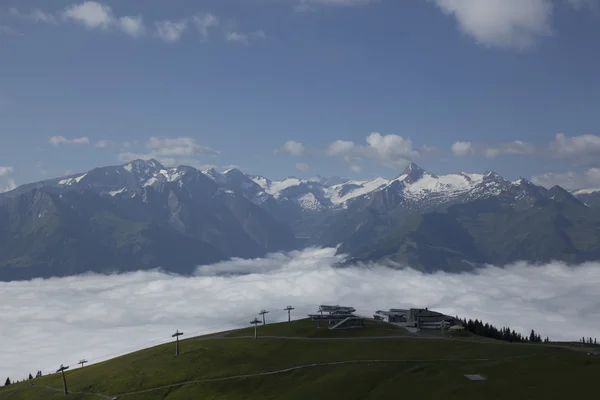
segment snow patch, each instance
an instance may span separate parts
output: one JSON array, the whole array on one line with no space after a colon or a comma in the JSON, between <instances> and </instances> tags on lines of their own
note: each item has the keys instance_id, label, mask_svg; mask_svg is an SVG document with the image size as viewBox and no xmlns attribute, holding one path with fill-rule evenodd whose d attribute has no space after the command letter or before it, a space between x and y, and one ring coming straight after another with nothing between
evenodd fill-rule
<instances>
[{"instance_id":1,"label":"snow patch","mask_svg":"<svg viewBox=\"0 0 600 400\"><path fill-rule=\"evenodd\" d=\"M422 198L431 194L444 194L448 197L453 197L473 189L483 181L484 175L480 174L453 174L441 176L436 176L425 173L422 178L411 184L407 184L404 189L404 193L413 198Z\"/></svg>"},{"instance_id":2,"label":"snow patch","mask_svg":"<svg viewBox=\"0 0 600 400\"><path fill-rule=\"evenodd\" d=\"M298 199L298 201L300 205L304 210L311 211L316 211L322 209L323 207L322 205L315 196L311 193L306 193Z\"/></svg>"},{"instance_id":3,"label":"snow patch","mask_svg":"<svg viewBox=\"0 0 600 400\"><path fill-rule=\"evenodd\" d=\"M382 187L389 183L389 181L383 178L377 178L370 181L349 181L342 184L334 185L329 188L325 188L325 195L332 203L338 205L343 204L352 199L366 194ZM346 192L347 187L358 186L357 187Z\"/></svg>"},{"instance_id":4,"label":"snow patch","mask_svg":"<svg viewBox=\"0 0 600 400\"><path fill-rule=\"evenodd\" d=\"M146 187L150 186L159 181L158 180L158 179L154 177L153 177L149 179L148 179L143 186Z\"/></svg>"},{"instance_id":5,"label":"snow patch","mask_svg":"<svg viewBox=\"0 0 600 400\"><path fill-rule=\"evenodd\" d=\"M600 188L589 188L587 189L583 189L573 192L573 195L577 196L578 195L583 195L592 194L600 192Z\"/></svg>"},{"instance_id":6,"label":"snow patch","mask_svg":"<svg viewBox=\"0 0 600 400\"><path fill-rule=\"evenodd\" d=\"M109 192L110 195L114 197L115 196L125 191L126 189L127 188L122 188L122 189L114 191Z\"/></svg>"}]
</instances>

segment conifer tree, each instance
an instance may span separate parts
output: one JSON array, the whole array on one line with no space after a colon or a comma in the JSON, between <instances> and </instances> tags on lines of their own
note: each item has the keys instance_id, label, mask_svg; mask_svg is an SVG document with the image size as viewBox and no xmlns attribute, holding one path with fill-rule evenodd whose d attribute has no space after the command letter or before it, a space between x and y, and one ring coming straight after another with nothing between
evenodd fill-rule
<instances>
[{"instance_id":1,"label":"conifer tree","mask_svg":"<svg viewBox=\"0 0 600 400\"><path fill-rule=\"evenodd\" d=\"M5 386L9 386L11 383L10 379L8 376L5 382Z\"/></svg>"},{"instance_id":2,"label":"conifer tree","mask_svg":"<svg viewBox=\"0 0 600 400\"><path fill-rule=\"evenodd\" d=\"M33 379L33 377L31 373L29 373L29 375L28 379L31 380Z\"/></svg>"}]
</instances>

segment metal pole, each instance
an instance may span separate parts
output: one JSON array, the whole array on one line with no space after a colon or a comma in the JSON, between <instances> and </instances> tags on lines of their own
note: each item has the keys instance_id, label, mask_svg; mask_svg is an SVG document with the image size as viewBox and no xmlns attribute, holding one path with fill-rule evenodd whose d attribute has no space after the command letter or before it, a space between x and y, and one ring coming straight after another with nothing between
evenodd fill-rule
<instances>
[{"instance_id":1,"label":"metal pole","mask_svg":"<svg viewBox=\"0 0 600 400\"><path fill-rule=\"evenodd\" d=\"M288 306L283 310L286 310L288 313L288 322L291 322L291 310L295 310L294 309L292 306Z\"/></svg>"},{"instance_id":2,"label":"metal pole","mask_svg":"<svg viewBox=\"0 0 600 400\"><path fill-rule=\"evenodd\" d=\"M184 332L180 332L177 330L175 334L174 334L171 336L176 338L176 350L175 355L178 356L179 354L179 344L178 337L184 334L182 333Z\"/></svg>"},{"instance_id":3,"label":"metal pole","mask_svg":"<svg viewBox=\"0 0 600 400\"><path fill-rule=\"evenodd\" d=\"M64 371L70 367L68 366L64 367L61 363L61 367L57 370L57 372L61 372L62 376L64 392L65 395L68 395L68 391L66 379Z\"/></svg>"},{"instance_id":4,"label":"metal pole","mask_svg":"<svg viewBox=\"0 0 600 400\"><path fill-rule=\"evenodd\" d=\"M64 372L64 370L62 370L61 373L62 373L62 377L64 390L64 394L67 395L68 395L68 391L67 387L66 378Z\"/></svg>"},{"instance_id":5,"label":"metal pole","mask_svg":"<svg viewBox=\"0 0 600 400\"><path fill-rule=\"evenodd\" d=\"M257 326L260 322L256 317L254 320L249 323L254 324L255 328L254 337L256 340L257 336Z\"/></svg>"}]
</instances>

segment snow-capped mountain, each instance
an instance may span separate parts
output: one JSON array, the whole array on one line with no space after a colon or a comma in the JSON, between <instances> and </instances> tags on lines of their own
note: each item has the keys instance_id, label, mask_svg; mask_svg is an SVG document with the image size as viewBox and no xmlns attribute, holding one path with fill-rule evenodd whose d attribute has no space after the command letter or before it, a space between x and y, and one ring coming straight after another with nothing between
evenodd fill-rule
<instances>
[{"instance_id":1,"label":"snow-capped mountain","mask_svg":"<svg viewBox=\"0 0 600 400\"><path fill-rule=\"evenodd\" d=\"M260 257L267 252L306 246L339 246L339 251L363 261L376 260L386 257L426 270L462 270L465 266L486 263L500 264L521 260L542 261L555 259L571 262L600 259L600 239L597 228L600 224L600 190L589 189L569 192L559 187L546 189L522 178L510 181L493 172L435 175L412 163L394 179L353 180L317 177L306 179L291 177L280 180L246 174L235 168L220 173L214 169L199 170L190 166L166 167L155 160L136 160L122 165L96 168L86 172L22 186L0 196L0 280L69 274L89 270L97 271L165 267L177 272L188 271L195 265L236 257Z\"/></svg>"}]
</instances>

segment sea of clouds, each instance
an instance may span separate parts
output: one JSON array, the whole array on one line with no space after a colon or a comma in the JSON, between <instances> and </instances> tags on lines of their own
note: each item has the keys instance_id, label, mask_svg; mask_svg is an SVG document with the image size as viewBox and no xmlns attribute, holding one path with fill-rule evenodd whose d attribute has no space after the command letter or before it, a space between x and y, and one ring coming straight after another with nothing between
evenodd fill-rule
<instances>
[{"instance_id":1,"label":"sea of clouds","mask_svg":"<svg viewBox=\"0 0 600 400\"><path fill-rule=\"evenodd\" d=\"M336 249L307 249L302 251L273 254L261 259L246 260L238 259L198 268L195 277L184 277L155 271L106 276L93 274L71 277L0 283L0 378L23 379L30 372L35 375L36 371L53 372L62 364L78 367L76 363L83 357L93 363L149 346L170 341L176 329L185 332L185 337L247 326L262 308L269 310L267 321L285 321L288 314L282 310L289 305L296 307L291 316L298 319L316 311L319 304L353 305L360 314L371 316L377 309L427 307L452 315L483 320L497 326L507 326L526 334L532 329L554 340L577 340L581 337L600 337L600 265L596 262L572 268L559 263L537 266L520 263L503 268L489 266L471 274L424 274L411 269L397 269L376 263L349 268L334 268L343 257L335 254Z\"/></svg>"}]
</instances>

